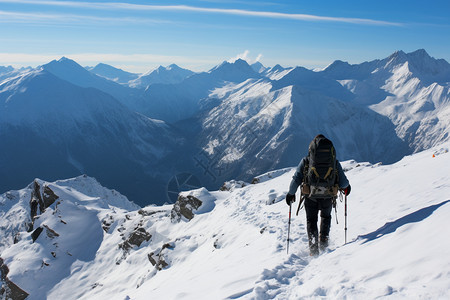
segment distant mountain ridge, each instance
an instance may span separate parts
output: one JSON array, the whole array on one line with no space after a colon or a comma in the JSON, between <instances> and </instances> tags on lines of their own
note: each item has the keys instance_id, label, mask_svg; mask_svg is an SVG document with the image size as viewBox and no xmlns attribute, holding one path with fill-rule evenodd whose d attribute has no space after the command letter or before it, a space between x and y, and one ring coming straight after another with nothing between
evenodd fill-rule
<instances>
[{"instance_id":1,"label":"distant mountain ridge","mask_svg":"<svg viewBox=\"0 0 450 300\"><path fill-rule=\"evenodd\" d=\"M136 79L132 80L128 83L130 87L146 89L153 84L171 84L178 83L182 81L193 74L195 73L186 69L181 68L175 64L172 64L166 67L160 66L153 70L146 73L140 75Z\"/></svg>"},{"instance_id":2,"label":"distant mountain ridge","mask_svg":"<svg viewBox=\"0 0 450 300\"><path fill-rule=\"evenodd\" d=\"M113 104L112 109L126 111L126 117L116 119L103 129L101 120L106 117L104 112L89 121L94 131L86 129L77 138L84 140L97 140L95 134L110 136L111 146L132 162L121 171L110 172L105 178L120 176L115 173L131 172L138 155L142 171L157 177L134 183L142 195L149 189L145 187L146 182L158 182L158 194L149 197L153 203L164 203L166 185L171 177L183 172L192 174L207 187L216 188L224 181L233 178L247 181L255 174L294 165L305 153L310 140L319 132L329 136L335 143L339 159L355 159L362 161L392 163L404 156L450 140L450 64L444 60L430 57L424 49L408 53L398 51L385 58L354 65L337 60L323 70L313 71L302 67L286 68L279 65L267 69L261 63L250 65L242 59L231 62L224 62L206 72L194 73L174 65L160 67L125 84L111 81L87 70L68 58L53 61L35 70L12 70L8 68L0 76L0 103L11 112L2 116L4 132L16 133L8 135L9 151L26 156L23 151L13 151L32 141L45 153L42 140L34 134L53 136L66 144L71 139L62 135L64 124L72 124L67 128L78 128L82 119L74 121L70 113L80 111L83 106L86 112L74 114L79 117L91 115L92 107L87 100L105 104L108 97ZM52 180L58 169L50 164L47 168L27 169L24 165L22 173L27 179L46 176L37 173L46 170ZM69 156L48 152L57 157L55 164L67 164ZM81 98L80 107L60 106L60 99L67 99L75 104ZM161 161L150 148L165 149L166 155ZM150 129L128 120L142 120L143 115L152 119L146 119ZM15 187L26 183L16 175L11 180ZM145 130L152 137L142 144L139 137ZM130 83L140 78L143 84L138 88L132 88ZM75 168L78 160L73 159L71 165L77 173L83 168ZM118 69L100 65L103 69L121 73ZM68 152L59 144L55 149L63 153ZM19 135L11 125L23 128ZM145 76L155 81L146 86ZM91 159L86 151L84 159Z\"/></svg>"},{"instance_id":3,"label":"distant mountain ridge","mask_svg":"<svg viewBox=\"0 0 450 300\"><path fill-rule=\"evenodd\" d=\"M139 77L139 74L131 73L111 66L103 63L99 63L94 67L85 67L86 69L87 70L97 75L118 83L128 85L128 81L129 82Z\"/></svg>"},{"instance_id":4,"label":"distant mountain ridge","mask_svg":"<svg viewBox=\"0 0 450 300\"><path fill-rule=\"evenodd\" d=\"M405 53L401 51L397 51L385 59L368 62L358 65L351 65L341 62L335 62L323 71L328 77L337 80L354 94L356 102L365 105L369 105L371 109L390 118L396 127L397 135L408 143L414 152L420 151L449 140L450 117L450 64L442 59L435 59L429 56L425 50L421 49L410 53Z\"/></svg>"},{"instance_id":5,"label":"distant mountain ridge","mask_svg":"<svg viewBox=\"0 0 450 300\"><path fill-rule=\"evenodd\" d=\"M104 184L122 191L132 199L141 204L152 199L164 198L164 186L169 177L167 170L158 166L179 147L182 139L170 126L161 121L151 119L130 110L110 95L94 88L83 88L63 80L44 69L29 72L4 81L0 85L0 139L2 143L0 150L1 177L0 190L5 190L13 188L22 182L32 180L38 174L49 179L68 177L86 173L96 177Z\"/></svg>"}]
</instances>

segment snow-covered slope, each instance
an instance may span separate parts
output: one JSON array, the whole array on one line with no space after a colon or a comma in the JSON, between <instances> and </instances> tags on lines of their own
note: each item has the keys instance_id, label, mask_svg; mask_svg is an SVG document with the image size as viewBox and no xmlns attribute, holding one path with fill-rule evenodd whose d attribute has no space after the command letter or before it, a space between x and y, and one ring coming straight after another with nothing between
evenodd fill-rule
<instances>
[{"instance_id":1,"label":"snow-covered slope","mask_svg":"<svg viewBox=\"0 0 450 300\"><path fill-rule=\"evenodd\" d=\"M10 66L6 67L0 66L0 83L4 80L8 79L9 78L14 77L22 73L30 72L29 71L33 68L28 67L26 68L14 69L14 68Z\"/></svg>"},{"instance_id":2,"label":"snow-covered slope","mask_svg":"<svg viewBox=\"0 0 450 300\"><path fill-rule=\"evenodd\" d=\"M139 74L131 73L114 67L103 63L99 63L94 67L86 67L87 70L97 75L118 83L127 85L130 81L134 80L139 77Z\"/></svg>"},{"instance_id":3,"label":"snow-covered slope","mask_svg":"<svg viewBox=\"0 0 450 300\"><path fill-rule=\"evenodd\" d=\"M282 78L295 68L285 68L278 64L274 66L274 67L266 69L263 73L266 77L272 80L278 80Z\"/></svg>"},{"instance_id":4,"label":"snow-covered slope","mask_svg":"<svg viewBox=\"0 0 450 300\"><path fill-rule=\"evenodd\" d=\"M11 66L0 66L0 75L2 75L6 73L8 73L14 70L15 69Z\"/></svg>"},{"instance_id":5,"label":"snow-covered slope","mask_svg":"<svg viewBox=\"0 0 450 300\"><path fill-rule=\"evenodd\" d=\"M130 108L135 110L135 102L139 100L141 95L141 92L135 89L120 84L102 77L90 72L74 61L63 56L60 60L54 60L51 62L42 66L41 68L51 73L59 78L81 87L90 87L95 88L109 94Z\"/></svg>"},{"instance_id":6,"label":"snow-covered slope","mask_svg":"<svg viewBox=\"0 0 450 300\"><path fill-rule=\"evenodd\" d=\"M258 61L252 64L251 65L252 69L258 73L262 73L266 71L269 68L266 68L263 64Z\"/></svg>"},{"instance_id":7,"label":"snow-covered slope","mask_svg":"<svg viewBox=\"0 0 450 300\"><path fill-rule=\"evenodd\" d=\"M232 63L224 62L207 72L198 73L188 77L179 83L173 84L154 84L149 86L145 91L144 100L140 102L139 111L150 117L163 120L170 123L173 123L193 117L198 113L201 108L201 100L207 97L215 88L219 88L229 83L239 83L250 78L258 78L262 76L257 73L241 58Z\"/></svg>"},{"instance_id":8,"label":"snow-covered slope","mask_svg":"<svg viewBox=\"0 0 450 300\"><path fill-rule=\"evenodd\" d=\"M445 299L450 297L450 244L444 233L450 214L450 156L448 144L406 157L395 164L386 166L350 161L342 163L352 186L352 192L348 199L348 244L344 245L344 204L338 200L337 217L333 214L330 249L316 258L309 257L304 210L298 216L292 215L290 251L286 254L288 210L284 200L294 168L262 176L259 183L245 186L228 184L229 190L210 192L203 188L182 194L174 206L153 206L137 209L116 192L103 189L93 178L83 177L54 182L35 181L25 189L9 192L0 196L1 259L4 285L8 287L15 285L30 295L28 299L187 299L306 299L329 298ZM35 218L32 231L27 233L21 224L30 222L30 200L38 201L40 196L47 208Z\"/></svg>"},{"instance_id":9,"label":"snow-covered slope","mask_svg":"<svg viewBox=\"0 0 450 300\"><path fill-rule=\"evenodd\" d=\"M411 53L405 53L401 51L397 51L387 58L357 65L350 65L344 62L337 61L321 72L331 78L338 80L355 95L355 102L364 105L369 105L375 111L390 118L395 125L398 136L407 142L414 151L420 151L450 140L450 91L450 64L442 59L435 59L429 56L425 50L421 49Z\"/></svg>"},{"instance_id":10,"label":"snow-covered slope","mask_svg":"<svg viewBox=\"0 0 450 300\"><path fill-rule=\"evenodd\" d=\"M137 78L129 82L129 86L135 88L141 88L145 89L150 85L159 83L168 84L173 84L178 83L182 81L186 78L195 73L187 69L181 68L175 64L172 64L166 67L160 66L157 68L141 75Z\"/></svg>"},{"instance_id":11,"label":"snow-covered slope","mask_svg":"<svg viewBox=\"0 0 450 300\"><path fill-rule=\"evenodd\" d=\"M231 177L243 180L250 180L252 176L270 170L295 165L302 156L306 155L309 143L318 133L324 134L332 139L338 150L338 158L343 160L352 159L391 163L398 160L408 153L408 148L396 135L395 128L387 118L372 111L349 102L330 97L315 90L310 90L299 84L292 85L290 80L283 84L262 80L248 80L239 84L229 84L212 92L209 96L210 101L216 101L220 103L201 118L201 132L198 139L199 146L202 150L202 160L209 163L211 173L221 181Z\"/></svg>"},{"instance_id":12,"label":"snow-covered slope","mask_svg":"<svg viewBox=\"0 0 450 300\"><path fill-rule=\"evenodd\" d=\"M4 81L0 85L0 172L1 176L0 187L1 191L22 186L38 176L44 176L49 179L57 179L86 173L94 176L107 186L115 188L128 195L131 199L148 204L151 198L156 203L165 201L165 185L168 180L165 169L159 166L180 145L178 136L165 122L153 120L131 111L108 94L92 88L82 88L60 79L45 70L35 70Z\"/></svg>"}]
</instances>

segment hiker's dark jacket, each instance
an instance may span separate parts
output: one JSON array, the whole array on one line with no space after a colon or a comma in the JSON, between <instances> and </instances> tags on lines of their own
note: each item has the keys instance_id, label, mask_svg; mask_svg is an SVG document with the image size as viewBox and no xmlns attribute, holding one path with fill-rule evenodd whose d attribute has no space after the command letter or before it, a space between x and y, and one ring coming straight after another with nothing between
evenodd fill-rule
<instances>
[{"instance_id":1,"label":"hiker's dark jacket","mask_svg":"<svg viewBox=\"0 0 450 300\"><path fill-rule=\"evenodd\" d=\"M289 190L288 194L294 195L301 184L303 180L304 173L304 169L306 157L304 157L301 161L294 175L290 184ZM338 184L339 188L343 189L349 186L349 182L343 171L341 164L336 159L336 163L338 172Z\"/></svg>"}]
</instances>

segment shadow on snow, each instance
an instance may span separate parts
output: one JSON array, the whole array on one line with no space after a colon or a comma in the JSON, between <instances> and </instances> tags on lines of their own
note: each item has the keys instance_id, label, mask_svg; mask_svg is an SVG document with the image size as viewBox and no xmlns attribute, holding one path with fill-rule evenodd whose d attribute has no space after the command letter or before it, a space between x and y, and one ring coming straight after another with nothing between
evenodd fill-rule
<instances>
[{"instance_id":1,"label":"shadow on snow","mask_svg":"<svg viewBox=\"0 0 450 300\"><path fill-rule=\"evenodd\" d=\"M368 242L379 238L387 234L393 233L400 227L409 223L414 223L422 221L428 217L436 210L440 207L450 202L450 200L446 200L438 204L432 205L418 210L403 217L391 222L386 223L386 224L375 231L364 235L358 236L357 240L361 239L366 240L362 243L364 244Z\"/></svg>"}]
</instances>

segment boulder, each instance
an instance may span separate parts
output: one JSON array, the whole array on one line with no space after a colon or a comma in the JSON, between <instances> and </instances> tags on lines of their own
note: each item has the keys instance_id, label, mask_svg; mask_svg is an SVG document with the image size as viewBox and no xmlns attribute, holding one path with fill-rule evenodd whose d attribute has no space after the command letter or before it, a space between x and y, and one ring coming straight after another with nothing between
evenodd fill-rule
<instances>
[{"instance_id":1,"label":"boulder","mask_svg":"<svg viewBox=\"0 0 450 300\"><path fill-rule=\"evenodd\" d=\"M172 222L180 222L182 218L186 221L193 219L195 214L201 214L209 212L215 207L215 197L210 194L208 190L204 188L198 189L186 192L181 192L178 197L177 201L174 205L171 212L171 218Z\"/></svg>"},{"instance_id":2,"label":"boulder","mask_svg":"<svg viewBox=\"0 0 450 300\"><path fill-rule=\"evenodd\" d=\"M167 257L163 254L166 252L165 249L169 249L171 250L175 247L175 243L166 243L159 249L155 251L148 254L148 258L151 263L158 271L168 267L169 265Z\"/></svg>"}]
</instances>

